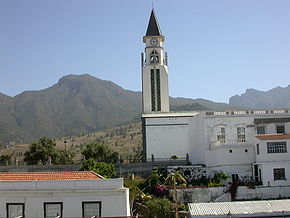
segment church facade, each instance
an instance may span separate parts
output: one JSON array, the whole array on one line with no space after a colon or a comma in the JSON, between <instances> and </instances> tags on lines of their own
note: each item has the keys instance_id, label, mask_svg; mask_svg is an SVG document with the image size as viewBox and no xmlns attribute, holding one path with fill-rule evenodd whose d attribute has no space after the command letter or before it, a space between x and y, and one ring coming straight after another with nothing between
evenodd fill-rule
<instances>
[{"instance_id":1,"label":"church facade","mask_svg":"<svg viewBox=\"0 0 290 218\"><path fill-rule=\"evenodd\" d=\"M290 157L289 153L290 133L290 110L286 109L268 110L210 111L170 112L169 105L169 97L167 55L164 49L164 44L165 38L161 32L154 10L152 10L146 34L142 39L145 44L145 51L142 55L142 87L143 107L142 120L143 138L144 160L151 161L153 157L160 160L169 159L174 156L178 157L188 157L192 165L201 164L206 166L207 176L212 176L216 172L222 171L227 173L231 178L233 182L240 180L248 181L253 180L261 183L265 186L277 186L290 185Z\"/></svg>"}]
</instances>

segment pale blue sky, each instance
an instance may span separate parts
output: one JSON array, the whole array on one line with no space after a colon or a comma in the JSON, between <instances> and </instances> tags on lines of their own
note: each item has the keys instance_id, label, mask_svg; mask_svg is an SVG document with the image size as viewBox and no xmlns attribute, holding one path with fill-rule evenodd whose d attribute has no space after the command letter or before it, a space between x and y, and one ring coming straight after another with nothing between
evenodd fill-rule
<instances>
[{"instance_id":1,"label":"pale blue sky","mask_svg":"<svg viewBox=\"0 0 290 218\"><path fill-rule=\"evenodd\" d=\"M60 77L69 74L81 74L88 73L99 78L112 81L127 89L141 91L140 62L140 54L144 49L142 38L146 30L152 6L152 0L35 0L0 0L0 92L12 96L20 93L25 90L38 90L46 88L56 83ZM261 90L268 90L277 86L285 87L290 84L290 0L154 0L154 5L161 29L166 38L165 45L169 58L169 87L171 96L198 98L203 98L227 103L230 96L243 93L247 88L255 88Z\"/></svg>"}]
</instances>

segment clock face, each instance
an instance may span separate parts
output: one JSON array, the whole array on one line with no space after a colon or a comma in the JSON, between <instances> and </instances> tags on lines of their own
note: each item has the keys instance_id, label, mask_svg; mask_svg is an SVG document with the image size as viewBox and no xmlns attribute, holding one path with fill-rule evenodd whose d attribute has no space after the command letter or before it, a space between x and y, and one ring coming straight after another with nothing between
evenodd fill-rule
<instances>
[{"instance_id":1,"label":"clock face","mask_svg":"<svg viewBox=\"0 0 290 218\"><path fill-rule=\"evenodd\" d=\"M156 38L152 38L150 42L152 46L153 45L154 46L158 44L158 40Z\"/></svg>"}]
</instances>

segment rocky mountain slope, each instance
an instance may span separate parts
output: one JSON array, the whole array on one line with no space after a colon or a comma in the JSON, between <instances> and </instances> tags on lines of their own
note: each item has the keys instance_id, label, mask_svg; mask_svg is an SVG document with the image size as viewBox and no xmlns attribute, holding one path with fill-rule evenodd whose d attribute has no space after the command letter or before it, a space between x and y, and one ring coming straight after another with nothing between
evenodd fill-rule
<instances>
[{"instance_id":1,"label":"rocky mountain slope","mask_svg":"<svg viewBox=\"0 0 290 218\"><path fill-rule=\"evenodd\" d=\"M268 91L261 91L253 89L247 89L245 93L238 95L232 96L229 100L229 104L235 106L251 108L256 109L263 109L284 108L290 108L290 84L289 86L284 88L282 87L277 87L272 89Z\"/></svg>"},{"instance_id":2,"label":"rocky mountain slope","mask_svg":"<svg viewBox=\"0 0 290 218\"><path fill-rule=\"evenodd\" d=\"M15 144L30 142L42 136L47 136L52 138L56 138L66 136L76 136L118 126L133 121L131 120L139 121L141 112L141 93L123 89L123 88L109 81L98 79L87 74L83 75L69 75L62 78L54 85L46 89L38 91L26 91L14 97L10 97L0 93L0 143L4 144L13 142ZM186 98L170 98L172 111L202 110L217 109L231 109L235 107L225 104L212 102L207 100L199 99L195 100Z\"/></svg>"}]
</instances>

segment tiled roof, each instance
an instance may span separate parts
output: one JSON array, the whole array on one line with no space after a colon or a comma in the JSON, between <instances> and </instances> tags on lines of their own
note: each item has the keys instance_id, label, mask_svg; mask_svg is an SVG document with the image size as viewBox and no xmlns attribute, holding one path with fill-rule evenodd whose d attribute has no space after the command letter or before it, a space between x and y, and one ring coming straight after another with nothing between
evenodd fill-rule
<instances>
[{"instance_id":1,"label":"tiled roof","mask_svg":"<svg viewBox=\"0 0 290 218\"><path fill-rule=\"evenodd\" d=\"M251 201L231 202L227 202L205 203L193 203L189 204L189 208L191 216L226 216L229 212L233 215L241 215L260 214L283 213L290 213L290 200L270 200L268 201Z\"/></svg>"},{"instance_id":2,"label":"tiled roof","mask_svg":"<svg viewBox=\"0 0 290 218\"><path fill-rule=\"evenodd\" d=\"M258 135L255 137L261 140L275 140L286 139L290 139L290 135L280 134L274 134L270 135Z\"/></svg>"},{"instance_id":3,"label":"tiled roof","mask_svg":"<svg viewBox=\"0 0 290 218\"><path fill-rule=\"evenodd\" d=\"M13 172L7 173L0 173L0 181L24 181L45 180L98 180L103 179L103 177L93 172L77 171L73 172L40 172L18 173L20 172L14 173Z\"/></svg>"}]
</instances>

